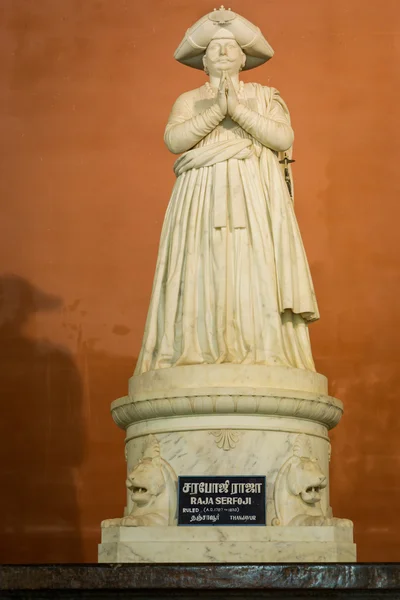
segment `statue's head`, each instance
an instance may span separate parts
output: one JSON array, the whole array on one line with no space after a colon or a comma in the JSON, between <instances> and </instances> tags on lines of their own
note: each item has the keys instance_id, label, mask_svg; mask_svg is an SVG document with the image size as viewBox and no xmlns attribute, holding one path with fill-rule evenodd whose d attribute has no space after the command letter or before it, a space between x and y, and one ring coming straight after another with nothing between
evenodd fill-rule
<instances>
[{"instance_id":1,"label":"statue's head","mask_svg":"<svg viewBox=\"0 0 400 600\"><path fill-rule=\"evenodd\" d=\"M219 75L224 71L231 73L236 73L242 68L248 70L263 64L273 56L273 50L257 27L240 15L221 6L201 18L188 29L174 56L181 63L197 69L205 69L211 75ZM217 60L220 54L225 54L225 60Z\"/></svg>"},{"instance_id":2,"label":"statue's head","mask_svg":"<svg viewBox=\"0 0 400 600\"><path fill-rule=\"evenodd\" d=\"M246 61L246 56L234 36L227 30L220 30L210 42L203 57L203 63L205 72L212 76L220 76L224 71L230 75L234 75L241 71L245 65Z\"/></svg>"}]
</instances>

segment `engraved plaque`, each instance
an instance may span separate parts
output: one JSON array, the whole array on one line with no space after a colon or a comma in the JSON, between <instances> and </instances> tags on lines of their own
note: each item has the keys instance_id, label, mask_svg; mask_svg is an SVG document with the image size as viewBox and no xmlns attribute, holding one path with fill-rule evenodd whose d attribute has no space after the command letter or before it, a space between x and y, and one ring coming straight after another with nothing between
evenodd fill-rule
<instances>
[{"instance_id":1,"label":"engraved plaque","mask_svg":"<svg viewBox=\"0 0 400 600\"><path fill-rule=\"evenodd\" d=\"M178 525L214 525L218 526L235 525L266 525L266 480L265 476L179 476L178 501Z\"/></svg>"}]
</instances>

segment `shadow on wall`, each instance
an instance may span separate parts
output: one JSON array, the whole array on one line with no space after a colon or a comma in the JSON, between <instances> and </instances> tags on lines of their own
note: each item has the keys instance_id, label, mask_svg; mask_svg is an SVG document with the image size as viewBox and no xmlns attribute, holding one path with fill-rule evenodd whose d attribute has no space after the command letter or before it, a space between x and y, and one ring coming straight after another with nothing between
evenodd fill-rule
<instances>
[{"instance_id":1,"label":"shadow on wall","mask_svg":"<svg viewBox=\"0 0 400 600\"><path fill-rule=\"evenodd\" d=\"M34 325L35 313L56 309L62 305L61 299L38 289L26 280L15 275L0 276L0 393L1 403L0 436L1 491L0 496L0 562L80 562L82 557L79 517L74 472L82 461L84 449L81 409L82 398L80 378L75 364L68 350L41 339L35 339L26 332Z\"/></svg>"}]
</instances>

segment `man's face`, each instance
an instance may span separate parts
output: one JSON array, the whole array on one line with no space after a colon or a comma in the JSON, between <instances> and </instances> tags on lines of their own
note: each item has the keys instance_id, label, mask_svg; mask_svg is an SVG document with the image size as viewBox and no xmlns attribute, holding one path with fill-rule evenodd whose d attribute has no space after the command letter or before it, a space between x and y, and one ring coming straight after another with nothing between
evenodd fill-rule
<instances>
[{"instance_id":1,"label":"man's face","mask_svg":"<svg viewBox=\"0 0 400 600\"><path fill-rule=\"evenodd\" d=\"M220 76L225 71L231 75L237 74L244 65L245 60L243 52L237 42L233 39L226 39L223 38L212 40L208 46L205 55L204 64L211 76L216 75Z\"/></svg>"}]
</instances>

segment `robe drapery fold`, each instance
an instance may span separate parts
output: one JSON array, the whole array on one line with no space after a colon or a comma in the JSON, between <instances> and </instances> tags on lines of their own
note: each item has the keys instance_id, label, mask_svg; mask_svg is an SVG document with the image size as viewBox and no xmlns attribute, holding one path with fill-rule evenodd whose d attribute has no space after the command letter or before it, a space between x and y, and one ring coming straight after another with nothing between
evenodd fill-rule
<instances>
[{"instance_id":1,"label":"robe drapery fold","mask_svg":"<svg viewBox=\"0 0 400 600\"><path fill-rule=\"evenodd\" d=\"M254 148L250 139L243 139L218 142L186 152L174 163L174 172L178 177L185 172L193 168L197 169L215 165L215 172L213 190L214 218L214 227L226 227L228 218L232 228L246 227L245 201L239 168L237 161L249 158L254 153Z\"/></svg>"},{"instance_id":2,"label":"robe drapery fold","mask_svg":"<svg viewBox=\"0 0 400 600\"><path fill-rule=\"evenodd\" d=\"M166 143L172 148L184 146L185 135L189 143L202 127L209 132L194 146L176 160L174 170L177 177L164 222L152 295L143 343L135 374L176 365L232 362L250 364L282 365L314 370L306 322L319 317L312 281L293 206L279 161L284 144L291 144L289 114L277 91L257 84L246 84L242 113L236 118L246 121L247 129L257 126L254 137L232 120L226 119L216 127L206 121L215 118L214 100L207 97L204 86L179 98L173 109L166 131Z\"/></svg>"}]
</instances>

